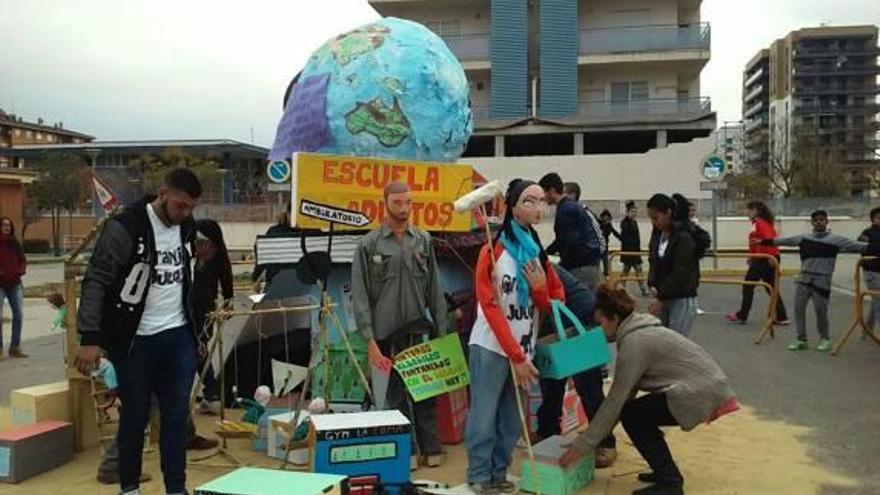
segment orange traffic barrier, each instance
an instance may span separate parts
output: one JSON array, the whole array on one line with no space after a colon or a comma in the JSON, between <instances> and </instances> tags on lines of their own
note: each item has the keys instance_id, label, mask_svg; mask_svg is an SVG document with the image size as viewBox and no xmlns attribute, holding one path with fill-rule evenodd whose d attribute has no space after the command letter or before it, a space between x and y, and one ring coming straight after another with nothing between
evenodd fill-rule
<instances>
[{"instance_id":1,"label":"orange traffic barrier","mask_svg":"<svg viewBox=\"0 0 880 495\"><path fill-rule=\"evenodd\" d=\"M880 297L880 291L867 289L863 289L861 279L862 267L865 262L876 259L876 257L863 257L856 262L854 278L855 297L853 322L846 331L841 336L835 344L830 354L836 356L851 336L857 327L861 327L863 333L863 337L869 337L880 346L880 338L867 324L864 317L864 300L868 297Z\"/></svg>"},{"instance_id":2,"label":"orange traffic barrier","mask_svg":"<svg viewBox=\"0 0 880 495\"><path fill-rule=\"evenodd\" d=\"M754 344L760 344L767 335L774 337L774 325L777 302L780 298L779 283L783 275L780 263L775 256L761 253L731 252L707 252L704 257L712 257L720 259L767 259L773 267L776 275L776 283L771 285L765 282L744 280L744 279L701 277L700 282L708 284L749 286L761 286L768 290L770 297L767 313L767 320L760 333L754 340ZM613 269L609 267L609 278L612 284L616 285L621 282L634 281L647 281L647 275L639 276L615 277ZM626 256L647 256L651 254L645 251L631 252L616 251L609 253L609 266L613 267L612 260L617 257Z\"/></svg>"}]
</instances>

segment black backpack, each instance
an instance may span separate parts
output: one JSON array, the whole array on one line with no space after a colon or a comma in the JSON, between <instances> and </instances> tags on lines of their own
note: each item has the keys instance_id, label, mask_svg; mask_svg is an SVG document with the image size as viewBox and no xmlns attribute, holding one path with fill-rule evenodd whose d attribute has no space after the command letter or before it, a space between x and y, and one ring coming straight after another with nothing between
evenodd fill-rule
<instances>
[{"instance_id":1,"label":"black backpack","mask_svg":"<svg viewBox=\"0 0 880 495\"><path fill-rule=\"evenodd\" d=\"M702 259L711 249L712 241L711 235L704 229L692 221L688 221L688 230L694 240L696 248L696 254L698 259Z\"/></svg>"}]
</instances>

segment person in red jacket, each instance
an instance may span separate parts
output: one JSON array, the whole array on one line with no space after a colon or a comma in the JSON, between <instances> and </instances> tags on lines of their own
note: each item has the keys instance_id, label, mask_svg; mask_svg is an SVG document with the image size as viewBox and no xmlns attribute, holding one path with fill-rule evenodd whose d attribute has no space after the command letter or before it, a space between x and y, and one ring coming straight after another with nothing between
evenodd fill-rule
<instances>
[{"instance_id":1,"label":"person in red jacket","mask_svg":"<svg viewBox=\"0 0 880 495\"><path fill-rule=\"evenodd\" d=\"M21 279L26 270L26 258L21 245L15 236L14 224L10 218L3 216L0 220L0 359L2 359L3 342L2 337L2 317L4 300L8 300L12 313L12 332L9 353L9 357L20 358L28 357L20 350L20 344L23 321L22 310L23 295Z\"/></svg>"},{"instance_id":2,"label":"person in red jacket","mask_svg":"<svg viewBox=\"0 0 880 495\"><path fill-rule=\"evenodd\" d=\"M564 288L548 258L532 225L539 223L546 204L545 193L540 186L530 181L518 179L510 183L506 196L506 209L503 226L492 251L485 245L477 262L475 281L478 312L469 343L469 356L471 407L467 417L466 440L468 459L467 480L472 491L478 495L516 493L516 486L505 478L514 449L522 432L510 362L519 384L526 389L538 380L538 371L531 362L535 351L539 313L549 314L552 299L564 301Z\"/></svg>"},{"instance_id":3,"label":"person in red jacket","mask_svg":"<svg viewBox=\"0 0 880 495\"><path fill-rule=\"evenodd\" d=\"M748 213L752 223L752 228L749 234L749 251L753 254L770 254L780 261L780 252L777 247L770 245L762 245L761 242L768 239L775 239L777 235L774 224L774 216L766 204L760 201L752 201L747 204ZM748 270L745 277L745 281L762 281L772 285L777 284L775 268L768 259L754 258L749 260ZM725 317L731 322L743 324L747 322L754 298L755 285L744 285L742 301L740 310ZM775 325L788 325L789 321L785 306L780 295L776 305Z\"/></svg>"}]
</instances>

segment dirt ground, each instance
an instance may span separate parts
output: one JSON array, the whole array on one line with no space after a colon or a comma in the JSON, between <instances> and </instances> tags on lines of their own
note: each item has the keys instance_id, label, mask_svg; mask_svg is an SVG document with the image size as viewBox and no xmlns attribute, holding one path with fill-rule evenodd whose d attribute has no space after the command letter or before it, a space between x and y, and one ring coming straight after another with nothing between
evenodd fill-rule
<instances>
[{"instance_id":1,"label":"dirt ground","mask_svg":"<svg viewBox=\"0 0 880 495\"><path fill-rule=\"evenodd\" d=\"M688 433L668 429L670 446L686 478L685 492L692 495L750 495L754 494L799 495L817 494L821 484L856 488L856 482L821 466L808 456L808 446L803 439L810 433L809 429L759 418L752 409L745 407L740 411ZM93 448L76 456L69 464L17 485L0 485L0 494L56 495L63 494L81 494L112 495L118 493L118 487L99 485L94 478L100 455L99 449ZM613 495L626 494L642 485L636 479L636 474L647 467L618 426L620 457L612 469L598 470L592 484L580 493L584 495ZM444 467L433 469L421 469L413 474L413 479L428 479L451 484L463 483L467 460L463 444L447 447L448 459ZM254 466L277 468L278 462L250 449L248 440L230 440L231 450L242 459ZM158 452L152 452L145 456L145 468L155 479L141 487L144 495L164 494L158 462ZM190 490L219 476L230 469L192 465L188 470ZM201 432L211 432L214 418L200 415L197 420ZM0 409L0 429L9 426L9 409ZM517 452L518 459L526 459L525 449Z\"/></svg>"}]
</instances>

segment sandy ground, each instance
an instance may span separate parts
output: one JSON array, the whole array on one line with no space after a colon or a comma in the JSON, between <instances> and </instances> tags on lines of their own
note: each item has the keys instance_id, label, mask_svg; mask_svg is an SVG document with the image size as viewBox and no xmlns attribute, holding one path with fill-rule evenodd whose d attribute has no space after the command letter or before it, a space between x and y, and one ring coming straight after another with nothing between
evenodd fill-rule
<instances>
[{"instance_id":1,"label":"sandy ground","mask_svg":"<svg viewBox=\"0 0 880 495\"><path fill-rule=\"evenodd\" d=\"M668 437L671 447L686 478L686 492L690 494L735 495L759 494L794 495L818 494L820 485L834 485L856 489L857 483L816 463L808 455L808 446L802 439L810 433L809 429L759 418L751 408L745 409L688 433L670 429ZM61 494L116 494L116 487L100 485L93 480L100 457L99 449L95 448L77 455L73 462L18 485L0 485L0 494L56 495ZM647 467L618 427L620 457L612 469L598 470L594 481L581 494L610 495L627 494L643 485L636 480L636 474ZM440 468L419 470L413 474L414 479L429 479L451 484L463 483L467 463L464 445L448 447L448 462ZM230 448L246 462L256 466L278 468L278 462L250 449L247 440L230 440ZM145 469L157 478L142 487L144 495L164 494L158 464L158 454L154 452L145 456ZM228 471L221 468L192 466L187 470L191 489ZM213 418L201 416L198 420L200 431L210 431ZM5 408L0 414L0 426L8 425L9 413ZM521 459L527 458L524 449L515 454ZM219 458L207 462L221 462Z\"/></svg>"}]
</instances>

